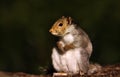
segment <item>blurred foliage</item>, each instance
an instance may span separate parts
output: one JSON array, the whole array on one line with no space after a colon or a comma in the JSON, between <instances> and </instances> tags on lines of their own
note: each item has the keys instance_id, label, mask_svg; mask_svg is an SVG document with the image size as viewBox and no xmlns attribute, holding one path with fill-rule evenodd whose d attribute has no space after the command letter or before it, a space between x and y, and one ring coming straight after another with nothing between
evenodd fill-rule
<instances>
[{"instance_id":1,"label":"blurred foliage","mask_svg":"<svg viewBox=\"0 0 120 77\"><path fill-rule=\"evenodd\" d=\"M91 59L91 61L100 63L101 64L110 64L119 63L120 61L120 50L119 46L120 40L120 10L120 1L118 0L70 0L19 0L0 0L0 52L0 70L7 71L11 71L15 72L20 71L31 73L39 73L39 67L42 66L47 66L50 64L51 60L51 50L52 48L55 44L55 37L53 36L48 32L53 23L59 18L64 15L66 16L70 16L80 23L80 26L87 32L91 39L93 43L94 49Z\"/></svg>"}]
</instances>

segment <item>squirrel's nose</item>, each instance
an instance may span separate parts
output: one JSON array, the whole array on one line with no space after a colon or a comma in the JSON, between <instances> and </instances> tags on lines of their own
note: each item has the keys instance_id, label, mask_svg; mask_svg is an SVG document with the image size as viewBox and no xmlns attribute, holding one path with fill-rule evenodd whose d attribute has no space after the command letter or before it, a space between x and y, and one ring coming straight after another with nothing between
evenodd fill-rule
<instances>
[{"instance_id":1,"label":"squirrel's nose","mask_svg":"<svg viewBox=\"0 0 120 77\"><path fill-rule=\"evenodd\" d=\"M49 32L52 32L52 29L50 29Z\"/></svg>"}]
</instances>

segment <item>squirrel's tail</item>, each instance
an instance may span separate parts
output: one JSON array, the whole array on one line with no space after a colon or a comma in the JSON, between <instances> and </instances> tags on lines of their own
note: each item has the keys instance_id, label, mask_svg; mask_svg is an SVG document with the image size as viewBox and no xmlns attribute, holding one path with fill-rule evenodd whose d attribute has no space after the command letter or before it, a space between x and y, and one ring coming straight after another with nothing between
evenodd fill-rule
<instances>
[{"instance_id":1,"label":"squirrel's tail","mask_svg":"<svg viewBox=\"0 0 120 77\"><path fill-rule=\"evenodd\" d=\"M90 75L94 73L96 73L100 71L101 71L102 67L100 64L94 63L90 63L88 73L88 75Z\"/></svg>"}]
</instances>

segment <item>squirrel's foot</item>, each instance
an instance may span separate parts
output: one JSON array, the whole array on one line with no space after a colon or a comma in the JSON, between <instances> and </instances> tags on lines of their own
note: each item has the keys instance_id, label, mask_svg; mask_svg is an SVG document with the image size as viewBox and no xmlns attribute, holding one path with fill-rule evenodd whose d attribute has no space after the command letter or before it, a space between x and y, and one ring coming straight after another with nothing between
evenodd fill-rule
<instances>
[{"instance_id":1,"label":"squirrel's foot","mask_svg":"<svg viewBox=\"0 0 120 77\"><path fill-rule=\"evenodd\" d=\"M81 76L86 74L82 71L79 72L79 73Z\"/></svg>"}]
</instances>

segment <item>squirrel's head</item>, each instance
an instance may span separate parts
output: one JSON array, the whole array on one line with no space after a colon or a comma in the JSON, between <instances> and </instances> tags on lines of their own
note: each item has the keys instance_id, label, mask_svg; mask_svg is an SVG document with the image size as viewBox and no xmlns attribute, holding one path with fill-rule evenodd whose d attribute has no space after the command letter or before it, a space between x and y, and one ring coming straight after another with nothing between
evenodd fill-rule
<instances>
[{"instance_id":1,"label":"squirrel's head","mask_svg":"<svg viewBox=\"0 0 120 77\"><path fill-rule=\"evenodd\" d=\"M53 25L51 29L49 31L50 33L56 36L62 36L66 34L66 31L72 23L72 21L71 17L66 17L62 16L62 18L58 19Z\"/></svg>"}]
</instances>

